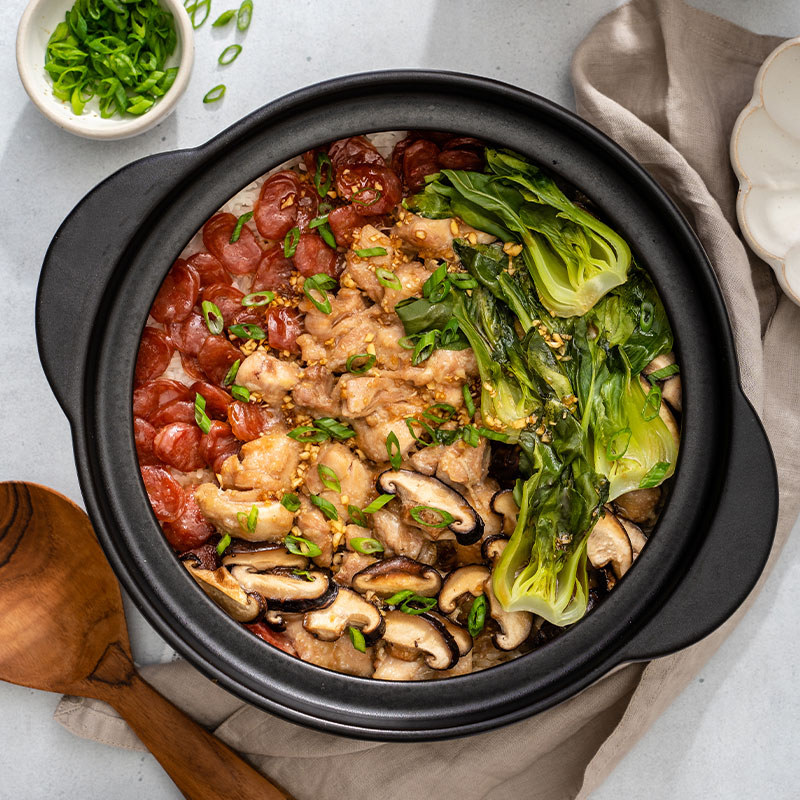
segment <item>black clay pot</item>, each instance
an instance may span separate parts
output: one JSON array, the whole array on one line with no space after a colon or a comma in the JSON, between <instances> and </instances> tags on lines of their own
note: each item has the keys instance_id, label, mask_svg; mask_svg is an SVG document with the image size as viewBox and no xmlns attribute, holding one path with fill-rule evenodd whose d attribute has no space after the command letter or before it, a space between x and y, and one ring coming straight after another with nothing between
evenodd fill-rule
<instances>
[{"instance_id":1,"label":"black clay pot","mask_svg":"<svg viewBox=\"0 0 800 800\"><path fill-rule=\"evenodd\" d=\"M569 112L537 96L489 80L448 73L388 72L343 78L302 90L258 110L201 148L152 156L123 168L89 193L64 222L47 253L40 281L36 317L40 355L51 386L71 422L77 464L86 504L101 542L119 578L146 617L167 641L205 674L245 700L288 719L334 733L377 739L411 740L465 735L519 720L571 697L618 665L670 653L691 644L717 627L737 608L757 580L771 547L777 511L777 483L772 455L760 423L741 391L729 323L716 281L701 246L680 213L644 169L604 135ZM597 609L559 638L522 658L480 673L433 682L389 683L351 677L298 661L256 639L208 600L173 556L152 513L140 479L132 432L132 379L140 334L159 283L190 237L230 197L265 171L313 146L352 134L397 129L433 129L470 135L517 150L558 173L590 197L629 242L654 279L672 321L684 388L683 442L671 496L654 534L636 565Z\"/></svg>"}]
</instances>

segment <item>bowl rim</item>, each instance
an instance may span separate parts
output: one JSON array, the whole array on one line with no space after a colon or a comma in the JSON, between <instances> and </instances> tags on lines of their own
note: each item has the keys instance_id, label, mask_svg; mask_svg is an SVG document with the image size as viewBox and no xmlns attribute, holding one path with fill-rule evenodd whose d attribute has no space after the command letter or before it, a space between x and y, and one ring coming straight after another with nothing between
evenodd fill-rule
<instances>
[{"instance_id":1,"label":"bowl rim","mask_svg":"<svg viewBox=\"0 0 800 800\"><path fill-rule=\"evenodd\" d=\"M175 81L163 97L158 100L150 110L141 116L119 121L111 120L108 126L93 127L88 122L96 117L77 116L71 112L66 117L56 111L54 98L43 96L37 85L36 78L37 71L31 66L29 54L28 36L35 23L35 15L54 0L30 0L18 24L15 47L17 68L22 85L32 102L44 116L59 128L84 138L108 141L132 137L150 129L163 120L173 111L188 85L194 61L194 34L190 19L180 0L158 0L159 4L167 8L173 15L180 54L179 68Z\"/></svg>"}]
</instances>

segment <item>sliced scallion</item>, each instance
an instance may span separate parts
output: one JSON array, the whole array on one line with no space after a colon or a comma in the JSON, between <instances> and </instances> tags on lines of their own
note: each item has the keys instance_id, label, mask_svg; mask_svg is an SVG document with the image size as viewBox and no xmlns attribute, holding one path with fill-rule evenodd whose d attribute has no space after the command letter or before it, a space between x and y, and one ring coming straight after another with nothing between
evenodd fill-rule
<instances>
[{"instance_id":1,"label":"sliced scallion","mask_svg":"<svg viewBox=\"0 0 800 800\"><path fill-rule=\"evenodd\" d=\"M366 653L366 640L361 630L353 626L348 626L348 632L353 648L362 653Z\"/></svg>"},{"instance_id":2,"label":"sliced scallion","mask_svg":"<svg viewBox=\"0 0 800 800\"><path fill-rule=\"evenodd\" d=\"M237 28L241 31L247 30L251 22L253 10L253 4L252 0L244 0L239 9L237 15Z\"/></svg>"},{"instance_id":3,"label":"sliced scallion","mask_svg":"<svg viewBox=\"0 0 800 800\"><path fill-rule=\"evenodd\" d=\"M436 348L436 341L437 331L427 331L419 337L415 345L412 356L412 364L417 365L430 357Z\"/></svg>"},{"instance_id":4,"label":"sliced scallion","mask_svg":"<svg viewBox=\"0 0 800 800\"><path fill-rule=\"evenodd\" d=\"M248 294L241 301L242 305L246 307L262 306L266 305L274 300L275 296L274 292L265 290Z\"/></svg>"},{"instance_id":5,"label":"sliced scallion","mask_svg":"<svg viewBox=\"0 0 800 800\"><path fill-rule=\"evenodd\" d=\"M374 513L382 508L395 497L395 495L389 494L381 494L367 506L362 510L364 514L370 514Z\"/></svg>"},{"instance_id":6,"label":"sliced scallion","mask_svg":"<svg viewBox=\"0 0 800 800\"><path fill-rule=\"evenodd\" d=\"M252 211L239 216L228 243L233 244L239 240L244 225L254 216Z\"/></svg>"},{"instance_id":7,"label":"sliced scallion","mask_svg":"<svg viewBox=\"0 0 800 800\"><path fill-rule=\"evenodd\" d=\"M293 493L285 493L280 500L282 506L291 512L296 512L300 507L300 501L298 496Z\"/></svg>"},{"instance_id":8,"label":"sliced scallion","mask_svg":"<svg viewBox=\"0 0 800 800\"><path fill-rule=\"evenodd\" d=\"M287 258L291 258L295 255L300 236L300 231L298 227L293 227L286 235L284 239L284 256Z\"/></svg>"},{"instance_id":9,"label":"sliced scallion","mask_svg":"<svg viewBox=\"0 0 800 800\"><path fill-rule=\"evenodd\" d=\"M372 247L374 248L359 249L355 250L356 255L361 258L368 258L372 257L385 256L388 254L386 249L383 247Z\"/></svg>"},{"instance_id":10,"label":"sliced scallion","mask_svg":"<svg viewBox=\"0 0 800 800\"><path fill-rule=\"evenodd\" d=\"M204 434L208 434L211 426L211 421L205 410L206 406L206 401L204 397L198 393L196 393L195 400L195 419L198 426Z\"/></svg>"},{"instance_id":11,"label":"sliced scallion","mask_svg":"<svg viewBox=\"0 0 800 800\"><path fill-rule=\"evenodd\" d=\"M228 386L232 384L235 380L241 361L240 359L237 359L231 366L225 376L223 383L224 386Z\"/></svg>"},{"instance_id":12,"label":"sliced scallion","mask_svg":"<svg viewBox=\"0 0 800 800\"><path fill-rule=\"evenodd\" d=\"M399 291L403 288L400 280L394 272L382 267L377 267L375 270L375 274L380 284L387 288Z\"/></svg>"},{"instance_id":13,"label":"sliced scallion","mask_svg":"<svg viewBox=\"0 0 800 800\"><path fill-rule=\"evenodd\" d=\"M231 539L230 535L226 533L219 541L216 547L216 551L219 556L223 556L222 555L230 544L231 543Z\"/></svg>"},{"instance_id":14,"label":"sliced scallion","mask_svg":"<svg viewBox=\"0 0 800 800\"><path fill-rule=\"evenodd\" d=\"M629 427L625 427L613 434L609 440L606 449L606 453L608 460L613 461L619 460L624 455L628 448L632 435L632 431Z\"/></svg>"},{"instance_id":15,"label":"sliced scallion","mask_svg":"<svg viewBox=\"0 0 800 800\"><path fill-rule=\"evenodd\" d=\"M212 23L212 27L220 27L224 26L233 19L237 12L233 9L224 12Z\"/></svg>"},{"instance_id":16,"label":"sliced scallion","mask_svg":"<svg viewBox=\"0 0 800 800\"><path fill-rule=\"evenodd\" d=\"M386 441L386 448L392 468L396 470L400 467L402 460L402 454L398 438L395 432L393 431L388 434Z\"/></svg>"},{"instance_id":17,"label":"sliced scallion","mask_svg":"<svg viewBox=\"0 0 800 800\"><path fill-rule=\"evenodd\" d=\"M320 197L325 197L330 189L333 181L333 167L330 159L328 155L320 152L317 156L317 165L313 181L316 189Z\"/></svg>"},{"instance_id":18,"label":"sliced scallion","mask_svg":"<svg viewBox=\"0 0 800 800\"><path fill-rule=\"evenodd\" d=\"M322 551L318 545L304 537L292 535L287 535L284 539L284 545L289 552L296 555L301 555L310 558L318 557Z\"/></svg>"},{"instance_id":19,"label":"sliced scallion","mask_svg":"<svg viewBox=\"0 0 800 800\"><path fill-rule=\"evenodd\" d=\"M240 385L233 385L231 388L231 393L234 399L247 403L250 401L251 394L249 390L245 387Z\"/></svg>"},{"instance_id":20,"label":"sliced scallion","mask_svg":"<svg viewBox=\"0 0 800 800\"><path fill-rule=\"evenodd\" d=\"M462 391L466 412L470 418L474 417L476 409L468 384L463 384Z\"/></svg>"},{"instance_id":21,"label":"sliced scallion","mask_svg":"<svg viewBox=\"0 0 800 800\"><path fill-rule=\"evenodd\" d=\"M231 44L223 50L218 59L218 63L223 66L229 65L236 59L243 49L241 45L237 44Z\"/></svg>"},{"instance_id":22,"label":"sliced scallion","mask_svg":"<svg viewBox=\"0 0 800 800\"><path fill-rule=\"evenodd\" d=\"M351 522L361 527L368 528L369 526L364 513L357 506L350 504L347 508L349 517Z\"/></svg>"},{"instance_id":23,"label":"sliced scallion","mask_svg":"<svg viewBox=\"0 0 800 800\"><path fill-rule=\"evenodd\" d=\"M239 338L249 340L261 340L265 339L267 335L262 328L257 325L250 323L243 324L236 324L229 327L229 332Z\"/></svg>"},{"instance_id":24,"label":"sliced scallion","mask_svg":"<svg viewBox=\"0 0 800 800\"><path fill-rule=\"evenodd\" d=\"M339 519L338 514L335 506L329 501L318 495L311 495L310 500L312 504L318 507L327 518L334 521Z\"/></svg>"},{"instance_id":25,"label":"sliced scallion","mask_svg":"<svg viewBox=\"0 0 800 800\"><path fill-rule=\"evenodd\" d=\"M446 527L454 522L455 518L452 514L443 509L422 505L412 507L409 513L416 522L427 527L440 528ZM436 515L439 520L430 521L430 515Z\"/></svg>"},{"instance_id":26,"label":"sliced scallion","mask_svg":"<svg viewBox=\"0 0 800 800\"><path fill-rule=\"evenodd\" d=\"M329 466L322 464L318 464L317 467L318 476L325 487L330 490L339 493L341 492L341 487L339 479L335 471Z\"/></svg>"},{"instance_id":27,"label":"sliced scallion","mask_svg":"<svg viewBox=\"0 0 800 800\"><path fill-rule=\"evenodd\" d=\"M369 555L376 553L384 552L384 546L377 540L370 537L357 537L350 539L349 544L355 551L362 554Z\"/></svg>"},{"instance_id":28,"label":"sliced scallion","mask_svg":"<svg viewBox=\"0 0 800 800\"><path fill-rule=\"evenodd\" d=\"M332 310L331 303L326 291L336 286L336 281L329 276L323 273L319 273L306 279L303 285L303 291L305 295L319 311L326 314L330 314Z\"/></svg>"},{"instance_id":29,"label":"sliced scallion","mask_svg":"<svg viewBox=\"0 0 800 800\"><path fill-rule=\"evenodd\" d=\"M203 99L203 103L207 104L219 101L225 95L226 87L224 84L219 84L207 92Z\"/></svg>"},{"instance_id":30,"label":"sliced scallion","mask_svg":"<svg viewBox=\"0 0 800 800\"><path fill-rule=\"evenodd\" d=\"M679 373L680 369L678 364L672 364L654 371L647 376L649 381L652 383L658 382Z\"/></svg>"},{"instance_id":31,"label":"sliced scallion","mask_svg":"<svg viewBox=\"0 0 800 800\"><path fill-rule=\"evenodd\" d=\"M670 467L670 462L657 462L646 474L640 483L638 488L642 489L647 488L652 488L659 485L664 479Z\"/></svg>"},{"instance_id":32,"label":"sliced scallion","mask_svg":"<svg viewBox=\"0 0 800 800\"><path fill-rule=\"evenodd\" d=\"M224 319L220 310L217 305L210 301L204 300L201 305L202 314L208 329L212 334L216 335L222 332L224 325Z\"/></svg>"},{"instance_id":33,"label":"sliced scallion","mask_svg":"<svg viewBox=\"0 0 800 800\"><path fill-rule=\"evenodd\" d=\"M374 354L362 353L349 356L346 362L346 370L352 374L357 375L364 374L372 368L376 362L376 357Z\"/></svg>"},{"instance_id":34,"label":"sliced scallion","mask_svg":"<svg viewBox=\"0 0 800 800\"><path fill-rule=\"evenodd\" d=\"M468 631L473 638L477 637L484 628L488 602L485 594L480 594L473 602L468 614L467 623L467 627Z\"/></svg>"},{"instance_id":35,"label":"sliced scallion","mask_svg":"<svg viewBox=\"0 0 800 800\"><path fill-rule=\"evenodd\" d=\"M347 425L333 418L327 417L319 418L314 421L314 427L325 433L331 437L340 440L345 440L356 436L355 431Z\"/></svg>"}]
</instances>

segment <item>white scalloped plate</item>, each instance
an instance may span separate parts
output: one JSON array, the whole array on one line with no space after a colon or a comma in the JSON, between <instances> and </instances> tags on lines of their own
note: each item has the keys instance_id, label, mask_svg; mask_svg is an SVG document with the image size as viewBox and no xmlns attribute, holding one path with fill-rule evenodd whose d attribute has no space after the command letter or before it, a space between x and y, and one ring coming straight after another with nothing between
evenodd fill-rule
<instances>
[{"instance_id":1,"label":"white scalloped plate","mask_svg":"<svg viewBox=\"0 0 800 800\"><path fill-rule=\"evenodd\" d=\"M742 233L753 250L772 267L784 292L800 306L800 36L782 43L765 61L756 77L752 99L739 116L733 130L730 151L732 164L740 183L737 204L737 214Z\"/></svg>"}]
</instances>

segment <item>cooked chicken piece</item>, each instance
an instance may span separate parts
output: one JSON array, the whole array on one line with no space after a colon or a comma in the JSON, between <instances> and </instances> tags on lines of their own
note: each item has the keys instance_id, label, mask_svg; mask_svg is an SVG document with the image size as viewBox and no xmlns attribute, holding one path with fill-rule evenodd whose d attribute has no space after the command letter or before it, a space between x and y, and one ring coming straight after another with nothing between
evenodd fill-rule
<instances>
[{"instance_id":1,"label":"cooked chicken piece","mask_svg":"<svg viewBox=\"0 0 800 800\"><path fill-rule=\"evenodd\" d=\"M375 670L372 675L373 678L380 680L412 681L423 680L434 677L435 670L431 669L419 658L409 661L398 657L388 652L388 649L384 649L375 660Z\"/></svg>"},{"instance_id":2,"label":"cooked chicken piece","mask_svg":"<svg viewBox=\"0 0 800 800\"><path fill-rule=\"evenodd\" d=\"M394 311L396 305L400 301L410 297L421 296L423 285L433 272L423 264L416 261L401 264L393 270L402 285L401 289L384 288L383 297L381 304L382 308L388 312Z\"/></svg>"},{"instance_id":3,"label":"cooked chicken piece","mask_svg":"<svg viewBox=\"0 0 800 800\"><path fill-rule=\"evenodd\" d=\"M264 401L271 405L280 405L284 397L298 382L302 376L302 370L294 361L283 361L268 354L261 350L257 350L242 361L236 376L236 383L251 391L260 394Z\"/></svg>"},{"instance_id":4,"label":"cooked chicken piece","mask_svg":"<svg viewBox=\"0 0 800 800\"><path fill-rule=\"evenodd\" d=\"M346 374L341 377L336 388L336 393L341 396L341 406L343 410L343 415L351 419L368 416L383 407L406 399L413 390L406 382L398 381L392 377L392 372L361 376Z\"/></svg>"},{"instance_id":5,"label":"cooked chicken piece","mask_svg":"<svg viewBox=\"0 0 800 800\"><path fill-rule=\"evenodd\" d=\"M426 447L422 448L412 455L409 460L414 470L422 474L430 476L435 475L440 460L447 447L439 444L438 446Z\"/></svg>"},{"instance_id":6,"label":"cooked chicken piece","mask_svg":"<svg viewBox=\"0 0 800 800\"><path fill-rule=\"evenodd\" d=\"M366 224L361 229L354 241L351 249L346 255L347 266L342 277L345 282L347 276L374 301L378 302L383 298L384 288L378 280L375 273L376 268L380 267L392 271L392 259L394 251L389 238L372 225ZM361 257L356 254L356 250L367 250L382 246L386 251L385 255L366 257Z\"/></svg>"},{"instance_id":7,"label":"cooked chicken piece","mask_svg":"<svg viewBox=\"0 0 800 800\"><path fill-rule=\"evenodd\" d=\"M345 445L337 442L329 442L322 445L317 454L316 464L309 469L306 479L306 486L311 493L319 495L331 502L336 508L340 519L347 519L347 505L352 504L362 508L369 503L370 498L374 496L374 476L372 470ZM342 491L326 489L319 474L319 466L324 466L333 471Z\"/></svg>"},{"instance_id":8,"label":"cooked chicken piece","mask_svg":"<svg viewBox=\"0 0 800 800\"><path fill-rule=\"evenodd\" d=\"M300 309L305 312L305 331L321 344L333 336L333 329L341 320L367 310L367 304L359 289L342 287L335 295L329 295L331 306L331 314L326 314L315 307L309 300L305 299L301 302Z\"/></svg>"},{"instance_id":9,"label":"cooked chicken piece","mask_svg":"<svg viewBox=\"0 0 800 800\"><path fill-rule=\"evenodd\" d=\"M300 495L301 508L296 520L296 528L300 530L300 535L318 546L321 550L321 554L311 560L319 566L330 567L334 550L332 542L333 537L330 526L322 512L310 502L305 495Z\"/></svg>"},{"instance_id":10,"label":"cooked chicken piece","mask_svg":"<svg viewBox=\"0 0 800 800\"><path fill-rule=\"evenodd\" d=\"M376 562L376 558L356 552L346 552L343 558L339 570L336 572L335 579L340 585L350 586L353 576L358 572ZM360 527L361 536L368 536L370 532Z\"/></svg>"},{"instance_id":11,"label":"cooked chicken piece","mask_svg":"<svg viewBox=\"0 0 800 800\"><path fill-rule=\"evenodd\" d=\"M436 472L436 476L441 480L458 483L468 487L472 487L484 480L488 474L490 455L490 451L487 439L481 438L477 447L472 447L465 442L459 441L451 445L440 448L426 448L432 450L441 450Z\"/></svg>"},{"instance_id":12,"label":"cooked chicken piece","mask_svg":"<svg viewBox=\"0 0 800 800\"><path fill-rule=\"evenodd\" d=\"M473 233L476 243L488 244L495 240L494 236L478 231L460 220L451 218L439 219L429 219L410 213L405 213L391 231L425 257L454 259L454 255L452 247L454 238L466 238Z\"/></svg>"},{"instance_id":13,"label":"cooked chicken piece","mask_svg":"<svg viewBox=\"0 0 800 800\"><path fill-rule=\"evenodd\" d=\"M197 487L194 495L202 513L218 530L251 541L281 541L292 528L294 517L278 500L265 501L260 490L241 491L221 489L212 483L206 483ZM254 505L258 509L258 514L254 530L252 531L239 521L248 517ZM236 516L243 513L244 517Z\"/></svg>"},{"instance_id":14,"label":"cooked chicken piece","mask_svg":"<svg viewBox=\"0 0 800 800\"><path fill-rule=\"evenodd\" d=\"M432 566L436 561L437 553L435 545L426 539L422 532L414 529L404 523L392 512L384 508L372 514L374 537L384 545L386 558L393 555L402 555Z\"/></svg>"},{"instance_id":15,"label":"cooked chicken piece","mask_svg":"<svg viewBox=\"0 0 800 800\"><path fill-rule=\"evenodd\" d=\"M223 488L240 490L259 489L277 497L290 488L290 481L299 464L299 458L302 447L299 443L287 436L284 431L277 431L260 437L243 445L238 456L234 455L225 460L220 471L220 483Z\"/></svg>"},{"instance_id":16,"label":"cooked chicken piece","mask_svg":"<svg viewBox=\"0 0 800 800\"><path fill-rule=\"evenodd\" d=\"M345 635L332 642L325 642L316 638L303 627L302 617L287 620L286 635L292 642L300 658L310 663L348 674L364 677L370 677L373 671L372 658L372 648L368 647L366 653L362 653L354 648L350 640L349 636Z\"/></svg>"},{"instance_id":17,"label":"cooked chicken piece","mask_svg":"<svg viewBox=\"0 0 800 800\"><path fill-rule=\"evenodd\" d=\"M356 442L369 459L379 464L389 461L386 445L386 438L392 431L397 435L401 457L405 458L415 442L404 420L423 410L427 406L419 401L415 403L409 402L397 403L382 408L366 417L352 420L352 426L356 433Z\"/></svg>"},{"instance_id":18,"label":"cooked chicken piece","mask_svg":"<svg viewBox=\"0 0 800 800\"><path fill-rule=\"evenodd\" d=\"M397 377L406 380L416 386L425 386L431 382L445 386L454 384L460 396L462 385L468 377L477 376L478 372L477 362L474 353L471 349L457 350L436 349L429 358L416 367L410 365L398 370ZM456 405L463 405L463 399Z\"/></svg>"},{"instance_id":19,"label":"cooked chicken piece","mask_svg":"<svg viewBox=\"0 0 800 800\"><path fill-rule=\"evenodd\" d=\"M470 674L473 670L473 651L472 650L460 657L455 666L448 670L433 671L434 673L431 677L436 679L450 677L454 677L460 675Z\"/></svg>"},{"instance_id":20,"label":"cooked chicken piece","mask_svg":"<svg viewBox=\"0 0 800 800\"><path fill-rule=\"evenodd\" d=\"M325 366L318 365L308 367L299 383L293 388L292 395L293 401L296 406L317 416L324 416L337 417L341 415L341 407L338 390L334 394L334 377Z\"/></svg>"}]
</instances>

